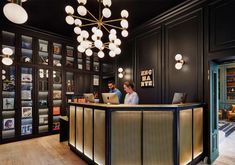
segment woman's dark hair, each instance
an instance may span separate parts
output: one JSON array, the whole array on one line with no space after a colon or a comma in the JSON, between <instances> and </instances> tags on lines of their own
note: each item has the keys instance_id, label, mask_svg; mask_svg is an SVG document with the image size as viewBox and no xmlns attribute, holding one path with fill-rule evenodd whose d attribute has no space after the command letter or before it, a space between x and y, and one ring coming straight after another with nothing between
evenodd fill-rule
<instances>
[{"instance_id":1,"label":"woman's dark hair","mask_svg":"<svg viewBox=\"0 0 235 165\"><path fill-rule=\"evenodd\" d=\"M130 81L126 81L125 83L124 81L124 86L125 84L128 88L131 87L134 91L134 83Z\"/></svg>"}]
</instances>

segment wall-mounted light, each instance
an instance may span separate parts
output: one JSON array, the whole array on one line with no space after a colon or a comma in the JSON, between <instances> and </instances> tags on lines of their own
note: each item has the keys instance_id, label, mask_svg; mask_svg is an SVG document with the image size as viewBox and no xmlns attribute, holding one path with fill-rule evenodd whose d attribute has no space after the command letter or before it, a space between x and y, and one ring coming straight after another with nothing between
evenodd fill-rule
<instances>
[{"instance_id":1,"label":"wall-mounted light","mask_svg":"<svg viewBox=\"0 0 235 165\"><path fill-rule=\"evenodd\" d=\"M182 59L182 55L180 54L176 54L175 58L176 62L175 67L177 70L183 69L182 68L185 63L186 62Z\"/></svg>"},{"instance_id":2,"label":"wall-mounted light","mask_svg":"<svg viewBox=\"0 0 235 165\"><path fill-rule=\"evenodd\" d=\"M123 68L119 67L121 68L118 68L118 76L119 78L123 78L124 76L124 72Z\"/></svg>"},{"instance_id":3,"label":"wall-mounted light","mask_svg":"<svg viewBox=\"0 0 235 165\"><path fill-rule=\"evenodd\" d=\"M7 0L11 3L7 3L3 8L3 12L7 19L12 22L17 24L21 24L25 23L28 19L28 15L26 11L22 6L22 2L28 1L26 0Z\"/></svg>"},{"instance_id":4,"label":"wall-mounted light","mask_svg":"<svg viewBox=\"0 0 235 165\"><path fill-rule=\"evenodd\" d=\"M2 51L3 55L1 55L2 57L2 62L4 65L8 65L8 66L13 64L13 60L9 57L13 54L13 50L9 48L3 48Z\"/></svg>"}]
</instances>

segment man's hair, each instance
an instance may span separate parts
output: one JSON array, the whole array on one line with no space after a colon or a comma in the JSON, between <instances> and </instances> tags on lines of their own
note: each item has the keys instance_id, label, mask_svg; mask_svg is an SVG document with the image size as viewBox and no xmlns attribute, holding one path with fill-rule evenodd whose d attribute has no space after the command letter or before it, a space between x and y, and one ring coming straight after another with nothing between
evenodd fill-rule
<instances>
[{"instance_id":1,"label":"man's hair","mask_svg":"<svg viewBox=\"0 0 235 165\"><path fill-rule=\"evenodd\" d=\"M108 84L112 84L115 85L115 84L114 80L110 80L109 82L108 80Z\"/></svg>"}]
</instances>

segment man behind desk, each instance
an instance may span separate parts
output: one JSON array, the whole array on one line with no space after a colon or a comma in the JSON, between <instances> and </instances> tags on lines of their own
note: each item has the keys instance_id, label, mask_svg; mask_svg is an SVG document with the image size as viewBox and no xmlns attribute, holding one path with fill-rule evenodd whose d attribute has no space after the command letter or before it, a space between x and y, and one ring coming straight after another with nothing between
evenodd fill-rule
<instances>
[{"instance_id":1,"label":"man behind desk","mask_svg":"<svg viewBox=\"0 0 235 165\"><path fill-rule=\"evenodd\" d=\"M121 102L122 94L119 89L117 89L115 84L114 81L113 82L112 80L108 82L109 93L114 93L118 96L119 102L120 104Z\"/></svg>"}]
</instances>

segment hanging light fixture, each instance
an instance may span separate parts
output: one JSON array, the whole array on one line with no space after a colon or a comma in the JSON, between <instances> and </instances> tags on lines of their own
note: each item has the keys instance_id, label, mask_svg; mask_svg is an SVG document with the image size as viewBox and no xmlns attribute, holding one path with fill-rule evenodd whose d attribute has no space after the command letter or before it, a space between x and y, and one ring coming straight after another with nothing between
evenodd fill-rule
<instances>
[{"instance_id":1,"label":"hanging light fixture","mask_svg":"<svg viewBox=\"0 0 235 165\"><path fill-rule=\"evenodd\" d=\"M3 48L2 51L3 55L1 55L2 57L2 62L4 65L8 65L8 66L13 64L13 60L9 57L13 54L13 50L9 48Z\"/></svg>"},{"instance_id":2,"label":"hanging light fixture","mask_svg":"<svg viewBox=\"0 0 235 165\"><path fill-rule=\"evenodd\" d=\"M21 24L25 23L28 19L28 15L26 11L22 6L22 2L28 1L26 0L7 0L11 3L7 3L3 8L3 12L7 19L12 22L17 24Z\"/></svg>"},{"instance_id":3,"label":"hanging light fixture","mask_svg":"<svg viewBox=\"0 0 235 165\"><path fill-rule=\"evenodd\" d=\"M97 50L99 59L105 57L104 50L108 48L110 57L114 57L121 53L120 44L121 46L121 40L117 37L117 33L116 29L121 30L121 35L126 38L128 35L127 27L128 29L128 23L127 19L129 15L128 10L121 10L121 18L117 19L107 20L112 14L110 9L109 9L112 4L111 0L98 0L99 6L99 15L97 19L85 6L88 0L77 0L79 4L77 8L77 12L79 16L75 15L75 12L73 7L69 5L65 7L65 10L68 15L65 20L70 25L75 25L74 32L78 35L77 40L79 44L77 48L79 52L84 53L84 51L87 56L91 56L93 53L93 48ZM108 41L104 42L101 37L106 38L104 35L106 32L108 34ZM90 27L91 33L84 29L84 27ZM117 25L117 22L120 22L120 26Z\"/></svg>"}]
</instances>

